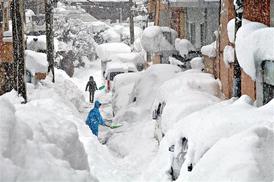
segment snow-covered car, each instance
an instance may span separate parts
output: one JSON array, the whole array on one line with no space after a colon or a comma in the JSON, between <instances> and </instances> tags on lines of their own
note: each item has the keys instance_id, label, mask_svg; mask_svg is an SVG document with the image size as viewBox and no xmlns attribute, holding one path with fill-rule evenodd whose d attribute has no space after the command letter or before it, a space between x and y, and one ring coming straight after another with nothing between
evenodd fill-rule
<instances>
[{"instance_id":1,"label":"snow-covered car","mask_svg":"<svg viewBox=\"0 0 274 182\"><path fill-rule=\"evenodd\" d=\"M106 68L107 63L111 61L112 60L112 56L116 54L125 53L129 53L131 52L131 48L127 45L124 43L112 42L114 43L106 43L98 45L96 49L96 52L98 56L101 60L101 67L103 75L105 74Z\"/></svg>"},{"instance_id":2,"label":"snow-covered car","mask_svg":"<svg viewBox=\"0 0 274 182\"><path fill-rule=\"evenodd\" d=\"M113 123L122 123L124 126L116 130L113 132L117 132L114 136L109 138L107 145L110 150L117 152L120 156L125 158L129 157L134 160L135 164L139 163L145 164L145 161L151 161L151 154L154 154L158 147L157 143L153 137L154 128L155 124L152 120L150 116L150 112L153 101L154 100L156 91L161 84L165 81L173 77L177 73L182 70L178 67L173 65L167 64L159 64L157 65L152 65L148 68L141 72L137 72L140 74L136 80L132 90L129 96L129 101L125 108L120 109L115 113L115 117L113 119ZM127 88L122 86L122 90L118 91L121 97L123 93ZM143 170L147 166L136 166L136 170ZM144 148L145 149L150 152L144 152Z\"/></svg>"},{"instance_id":3,"label":"snow-covered car","mask_svg":"<svg viewBox=\"0 0 274 182\"><path fill-rule=\"evenodd\" d=\"M141 73L140 77L137 79L135 83L132 91L130 95L129 105L128 105L127 109L117 113L114 119L120 121L132 121L136 119L135 116L137 116L141 114L139 113L144 113L140 115L150 115L151 108L155 99L157 90L161 84L175 76L176 73L181 72L181 69L177 66L172 65L168 64L154 64L156 65L151 65L151 66Z\"/></svg>"},{"instance_id":4,"label":"snow-covered car","mask_svg":"<svg viewBox=\"0 0 274 182\"><path fill-rule=\"evenodd\" d=\"M116 54L112 56L111 61L118 61L126 63L134 63L136 66L138 71L142 71L144 69L145 65L145 60L144 53L142 52L132 52L128 53L124 53Z\"/></svg>"},{"instance_id":5,"label":"snow-covered car","mask_svg":"<svg viewBox=\"0 0 274 182\"><path fill-rule=\"evenodd\" d=\"M234 98L215 104L193 113L183 118L175 124L173 128L167 132L160 145L158 153L160 154L148 168L144 176L148 177L151 169L157 167L157 175L149 177L150 181L155 181L172 178L182 182L182 179L192 181L200 181L206 177L207 181L221 181L226 176L234 176L233 179L245 179L239 181L250 181L254 177L264 179L263 171L268 171L259 167L269 165L274 162L274 158L268 154L273 153L273 142L274 134L267 130L268 127L273 128L273 117L274 113L273 106L273 101L262 107L258 108L254 105L252 99L247 96L243 96L237 100ZM265 155L266 160L259 160L261 155ZM272 139L271 150L267 145ZM254 175L254 170L259 172ZM239 138L244 135L245 139ZM249 175L241 176L242 173ZM238 146L232 149L231 146ZM207 176L200 176L205 173ZM238 147L242 150L240 153ZM262 151L264 154L260 154Z\"/></svg>"},{"instance_id":6,"label":"snow-covered car","mask_svg":"<svg viewBox=\"0 0 274 182\"><path fill-rule=\"evenodd\" d=\"M113 115L115 115L119 110L123 109L129 104L130 94L132 92L134 85L136 81L141 75L141 73L140 72L137 72L133 73L127 73L116 75L113 82L112 93L112 103Z\"/></svg>"},{"instance_id":7,"label":"snow-covered car","mask_svg":"<svg viewBox=\"0 0 274 182\"><path fill-rule=\"evenodd\" d=\"M105 73L104 75L106 83L107 89L107 91L110 91L112 89L113 81L116 76L120 74L125 73L137 72L137 68L136 68L135 64L131 63L125 63L117 61L112 61L107 63Z\"/></svg>"},{"instance_id":8,"label":"snow-covered car","mask_svg":"<svg viewBox=\"0 0 274 182\"><path fill-rule=\"evenodd\" d=\"M155 136L159 142L168 130L176 123L181 119L192 113L207 107L222 100L217 97L221 97L221 93L218 81L210 74L201 72L200 70L189 70L178 74L173 78L167 81L161 85L157 93L157 95L152 108L152 114L153 118L156 122Z\"/></svg>"}]
</instances>

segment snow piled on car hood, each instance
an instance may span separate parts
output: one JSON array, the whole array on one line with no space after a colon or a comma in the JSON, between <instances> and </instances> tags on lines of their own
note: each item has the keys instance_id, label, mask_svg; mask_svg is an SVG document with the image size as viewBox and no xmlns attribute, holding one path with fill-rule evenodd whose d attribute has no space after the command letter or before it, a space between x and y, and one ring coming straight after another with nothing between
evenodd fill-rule
<instances>
[{"instance_id":1,"label":"snow piled on car hood","mask_svg":"<svg viewBox=\"0 0 274 182\"><path fill-rule=\"evenodd\" d=\"M198 70L189 70L178 74L173 78L163 83L160 87L153 105L152 109L157 109L159 103L164 102L166 103L161 117L162 131L165 133L176 123L182 118L194 112L216 103L221 101L221 93L219 83L211 74L204 73Z\"/></svg>"},{"instance_id":2,"label":"snow piled on car hood","mask_svg":"<svg viewBox=\"0 0 274 182\"><path fill-rule=\"evenodd\" d=\"M269 169L260 167L264 161L273 170L274 157L271 154L271 146L266 145L273 142L274 101L273 100L263 107L258 108L254 106L252 100L247 96L243 96L237 100L233 98L208 107L198 112L196 112L184 118L174 125L173 129L170 129L162 141L157 155L146 171L143 175L143 179L149 179L149 181L170 181L171 177L170 172L173 153L168 150L171 145L175 145L175 153L179 153L180 142L183 137L188 138L188 150L186 156L186 160L182 166L178 181L185 181L183 180L194 181L200 180L207 181L212 181L216 180L223 181L228 179L242 181L249 181L255 174L257 179L269 179L273 180L273 174L268 174ZM244 154L242 152L230 151L233 150L243 150L245 155L254 156L251 158L238 159ZM253 138L258 140L244 142L243 138L239 139L240 135L246 138ZM217 153L224 146L232 150L227 151L222 150L222 155ZM200 176L201 170L208 170L210 173L206 175ZM188 167L191 163L194 167L192 172L188 172ZM244 167L239 167L240 161L243 161ZM224 163L221 163L220 156L224 157ZM212 155L217 156L216 160L211 158ZM213 164L221 164L214 166L210 165L211 160ZM262 158L262 153L269 154ZM233 169L233 179L230 176ZM253 174L254 170L261 171ZM261 146L257 151L256 146ZM263 135L261 131L267 132ZM205 162L200 164L201 160ZM243 135L238 133L244 132ZM219 171L223 172L220 175ZM255 128L253 130L249 128ZM258 150L261 150L261 154Z\"/></svg>"}]
</instances>

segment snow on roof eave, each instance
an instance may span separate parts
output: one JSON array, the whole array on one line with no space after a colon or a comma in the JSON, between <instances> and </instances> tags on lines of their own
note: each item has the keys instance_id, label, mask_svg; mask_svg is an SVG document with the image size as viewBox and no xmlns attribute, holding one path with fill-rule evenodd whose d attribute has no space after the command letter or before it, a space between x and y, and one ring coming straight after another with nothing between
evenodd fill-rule
<instances>
[{"instance_id":1,"label":"snow on roof eave","mask_svg":"<svg viewBox=\"0 0 274 182\"><path fill-rule=\"evenodd\" d=\"M169 1L170 3L170 7L195 7L199 8L212 7L218 8L219 6L219 0L171 0Z\"/></svg>"}]
</instances>

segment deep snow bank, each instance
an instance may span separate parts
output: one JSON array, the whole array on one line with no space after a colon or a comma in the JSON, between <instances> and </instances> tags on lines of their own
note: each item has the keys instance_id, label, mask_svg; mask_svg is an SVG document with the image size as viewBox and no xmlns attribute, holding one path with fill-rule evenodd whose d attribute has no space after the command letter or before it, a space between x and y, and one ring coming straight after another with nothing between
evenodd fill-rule
<instances>
[{"instance_id":1,"label":"deep snow bank","mask_svg":"<svg viewBox=\"0 0 274 182\"><path fill-rule=\"evenodd\" d=\"M40 85L38 89L34 89L33 85L28 85L29 102L22 106L14 91L0 97L0 109L1 113L0 122L0 171L0 179L4 181L97 181L90 173L89 169L88 158L82 143L79 139L78 129L80 125L85 125L78 115L78 107L79 103L75 102L77 96L81 101L81 95L74 93L79 93L77 88L73 87L69 80L64 77L64 73L57 70L56 78L57 82L53 84L46 80Z\"/></svg>"}]
</instances>

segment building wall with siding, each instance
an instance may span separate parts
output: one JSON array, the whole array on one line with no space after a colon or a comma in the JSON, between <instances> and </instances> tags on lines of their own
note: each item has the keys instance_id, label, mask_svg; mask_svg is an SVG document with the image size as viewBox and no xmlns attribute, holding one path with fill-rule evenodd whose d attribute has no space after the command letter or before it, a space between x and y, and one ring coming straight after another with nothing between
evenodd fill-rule
<instances>
[{"instance_id":1,"label":"building wall with siding","mask_svg":"<svg viewBox=\"0 0 274 182\"><path fill-rule=\"evenodd\" d=\"M249 1L244 1L244 18L248 19L249 20L263 23L269 26L270 26L270 0L259 0L261 1L255 0L247 0ZM242 94L244 94L248 95L255 100L256 98L256 84L243 70L242 73L242 80L241 84L242 88Z\"/></svg>"},{"instance_id":2,"label":"building wall with siding","mask_svg":"<svg viewBox=\"0 0 274 182\"><path fill-rule=\"evenodd\" d=\"M233 0L222 0L222 7L220 19L220 37L218 43L218 55L216 59L215 66L216 77L219 78L222 84L222 90L225 96L229 99L232 95L232 91L233 83L232 85L233 73L233 65L225 65L223 58L223 51L226 45L230 45L235 46L230 43L229 42L227 34L227 24L230 20L234 18L234 13ZM270 26L270 0L244 0L244 18L254 21L260 22ZM256 98L256 85L254 81L243 71L242 72L241 79L242 95L248 95L255 100Z\"/></svg>"},{"instance_id":3,"label":"building wall with siding","mask_svg":"<svg viewBox=\"0 0 274 182\"><path fill-rule=\"evenodd\" d=\"M218 22L219 12L218 8L214 7L205 7L207 8L201 7L192 7L187 8L187 18L186 18L188 26L186 26L187 35L188 40L191 40L191 37L190 24L193 23L195 24L195 42L192 42L195 46L198 50L199 49L204 45L211 44L214 40L215 42L215 37L214 33L218 28ZM204 36L204 40L202 40L201 36L202 32L201 28L201 24L204 24L205 28L203 32Z\"/></svg>"}]
</instances>

